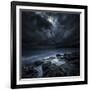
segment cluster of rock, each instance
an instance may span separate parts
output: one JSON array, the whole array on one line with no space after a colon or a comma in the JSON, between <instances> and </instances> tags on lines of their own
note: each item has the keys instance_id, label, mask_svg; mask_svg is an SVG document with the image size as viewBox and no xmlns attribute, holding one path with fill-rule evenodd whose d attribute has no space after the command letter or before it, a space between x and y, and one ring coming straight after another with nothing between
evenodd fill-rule
<instances>
[{"instance_id":1,"label":"cluster of rock","mask_svg":"<svg viewBox=\"0 0 90 90\"><path fill-rule=\"evenodd\" d=\"M35 61L34 63L30 64L23 64L22 67L22 78L32 78L47 77L56 77L71 76L78 76L80 73L80 69L79 71L80 67L80 63L79 60L80 62L79 57L79 52L78 54L74 52L75 53L67 54L66 53L62 55L60 54L56 54L56 56L54 57L50 57L43 60Z\"/></svg>"}]
</instances>

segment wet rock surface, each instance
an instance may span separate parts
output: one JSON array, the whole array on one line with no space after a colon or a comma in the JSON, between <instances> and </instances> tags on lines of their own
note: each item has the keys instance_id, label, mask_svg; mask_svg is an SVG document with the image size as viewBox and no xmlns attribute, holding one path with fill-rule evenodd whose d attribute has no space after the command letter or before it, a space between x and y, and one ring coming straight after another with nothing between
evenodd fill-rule
<instances>
[{"instance_id":1,"label":"wet rock surface","mask_svg":"<svg viewBox=\"0 0 90 90\"><path fill-rule=\"evenodd\" d=\"M63 55L59 54L56 54L55 57L50 57L43 60L38 60L32 63L28 64L22 64L21 77L24 78L39 78L43 77L41 78L46 77L57 77L72 76L79 76L80 74L80 60L79 53L75 53L75 52L70 54L64 53Z\"/></svg>"}]
</instances>

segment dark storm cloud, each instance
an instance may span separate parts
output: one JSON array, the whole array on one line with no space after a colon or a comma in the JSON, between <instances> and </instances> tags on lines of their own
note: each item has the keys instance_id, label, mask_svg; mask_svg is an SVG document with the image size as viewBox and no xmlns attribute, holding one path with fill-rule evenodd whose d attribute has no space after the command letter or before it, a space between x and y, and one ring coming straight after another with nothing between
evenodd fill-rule
<instances>
[{"instance_id":1,"label":"dark storm cloud","mask_svg":"<svg viewBox=\"0 0 90 90\"><path fill-rule=\"evenodd\" d=\"M22 49L24 50L28 50L32 48L39 47L59 47L78 46L79 44L79 36L80 32L79 32L80 27L79 25L80 21L79 18L80 20L80 15L76 13L76 14L63 13L57 12L53 12L37 11L22 11Z\"/></svg>"}]
</instances>

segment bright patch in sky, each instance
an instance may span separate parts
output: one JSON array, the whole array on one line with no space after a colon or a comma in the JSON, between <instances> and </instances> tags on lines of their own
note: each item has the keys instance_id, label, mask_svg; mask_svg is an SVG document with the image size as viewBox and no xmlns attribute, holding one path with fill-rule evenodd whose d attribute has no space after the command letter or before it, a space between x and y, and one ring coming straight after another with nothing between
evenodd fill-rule
<instances>
[{"instance_id":1,"label":"bright patch in sky","mask_svg":"<svg viewBox=\"0 0 90 90\"><path fill-rule=\"evenodd\" d=\"M48 21L52 23L53 25L54 19L54 18L50 16L48 17Z\"/></svg>"}]
</instances>

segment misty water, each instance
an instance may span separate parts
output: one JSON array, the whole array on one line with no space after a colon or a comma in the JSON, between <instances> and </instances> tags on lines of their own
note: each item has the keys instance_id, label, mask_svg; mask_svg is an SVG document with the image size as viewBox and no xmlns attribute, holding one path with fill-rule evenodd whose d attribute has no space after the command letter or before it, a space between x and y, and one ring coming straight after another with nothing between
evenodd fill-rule
<instances>
[{"instance_id":1,"label":"misty water","mask_svg":"<svg viewBox=\"0 0 90 90\"><path fill-rule=\"evenodd\" d=\"M27 56L23 56L22 59L22 78L32 78L47 77L52 77L67 76L75 76L79 75L79 63L80 65L79 60L79 48L67 48L63 49L62 48L58 49L41 49L31 50L29 54ZM57 56L59 53L60 57L61 58L57 58L56 54ZM66 54L68 58L65 58L64 54L65 55ZM76 55L71 54L73 53ZM54 73L51 72L55 71L54 72Z\"/></svg>"}]
</instances>

